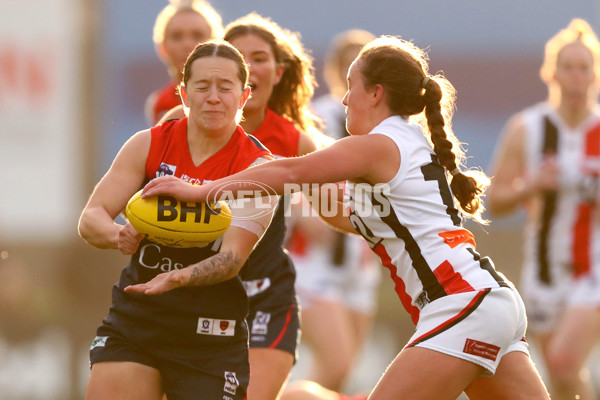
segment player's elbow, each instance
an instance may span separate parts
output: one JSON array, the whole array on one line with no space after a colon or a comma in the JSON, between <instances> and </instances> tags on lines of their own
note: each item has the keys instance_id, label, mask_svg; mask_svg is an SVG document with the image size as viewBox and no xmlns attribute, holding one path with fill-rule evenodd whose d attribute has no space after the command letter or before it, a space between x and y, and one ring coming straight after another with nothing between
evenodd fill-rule
<instances>
[{"instance_id":1,"label":"player's elbow","mask_svg":"<svg viewBox=\"0 0 600 400\"><path fill-rule=\"evenodd\" d=\"M114 248L111 242L105 238L101 231L97 228L97 224L94 218L90 214L89 212L84 211L79 219L77 228L79 236L88 243L96 247L101 249L105 249Z\"/></svg>"},{"instance_id":2,"label":"player's elbow","mask_svg":"<svg viewBox=\"0 0 600 400\"><path fill-rule=\"evenodd\" d=\"M80 217L78 223L77 229L79 236L89 243L92 243L90 242L91 234L91 226L89 222L89 219L84 211Z\"/></svg>"}]
</instances>

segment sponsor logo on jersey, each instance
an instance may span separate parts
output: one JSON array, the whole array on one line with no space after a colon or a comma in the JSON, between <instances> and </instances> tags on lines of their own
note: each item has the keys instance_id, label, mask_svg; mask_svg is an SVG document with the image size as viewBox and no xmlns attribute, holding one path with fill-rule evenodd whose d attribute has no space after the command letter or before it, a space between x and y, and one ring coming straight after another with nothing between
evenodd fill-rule
<instances>
[{"instance_id":1,"label":"sponsor logo on jersey","mask_svg":"<svg viewBox=\"0 0 600 400\"><path fill-rule=\"evenodd\" d=\"M147 244L142 247L140 251L138 261L141 266L150 269L156 269L162 272L167 272L184 268L184 265L175 261L168 257L161 257L161 249L159 245L155 244Z\"/></svg>"},{"instance_id":2,"label":"sponsor logo on jersey","mask_svg":"<svg viewBox=\"0 0 600 400\"><path fill-rule=\"evenodd\" d=\"M243 285L248 296L251 297L261 293L267 290L271 285L269 276L267 277L249 281L243 281Z\"/></svg>"},{"instance_id":3,"label":"sponsor logo on jersey","mask_svg":"<svg viewBox=\"0 0 600 400\"><path fill-rule=\"evenodd\" d=\"M200 317L198 321L197 330L197 334L220 336L234 336L235 331L236 320L226 320L207 318Z\"/></svg>"},{"instance_id":4,"label":"sponsor logo on jersey","mask_svg":"<svg viewBox=\"0 0 600 400\"><path fill-rule=\"evenodd\" d=\"M224 375L225 379L224 392L234 395L236 394L237 387L239 386L239 382L236 376L236 372L225 371Z\"/></svg>"},{"instance_id":5,"label":"sponsor logo on jersey","mask_svg":"<svg viewBox=\"0 0 600 400\"><path fill-rule=\"evenodd\" d=\"M177 166L168 164L163 162L164 163L161 163L156 172L155 176L157 177L169 175L174 175L176 170Z\"/></svg>"},{"instance_id":6,"label":"sponsor logo on jersey","mask_svg":"<svg viewBox=\"0 0 600 400\"><path fill-rule=\"evenodd\" d=\"M91 345L90 350L91 350L97 347L104 347L108 338L108 336L96 336L92 342Z\"/></svg>"},{"instance_id":7,"label":"sponsor logo on jersey","mask_svg":"<svg viewBox=\"0 0 600 400\"><path fill-rule=\"evenodd\" d=\"M253 321L251 333L254 335L266 335L268 332L268 326L271 317L271 313L266 313L261 311L257 311L256 315Z\"/></svg>"},{"instance_id":8,"label":"sponsor logo on jersey","mask_svg":"<svg viewBox=\"0 0 600 400\"><path fill-rule=\"evenodd\" d=\"M465 353L474 355L494 361L496 360L500 347L487 343L467 338L465 344L463 351Z\"/></svg>"},{"instance_id":9,"label":"sponsor logo on jersey","mask_svg":"<svg viewBox=\"0 0 600 400\"><path fill-rule=\"evenodd\" d=\"M416 305L421 309L430 302L430 301L426 292L424 290L418 297L415 302Z\"/></svg>"}]
</instances>

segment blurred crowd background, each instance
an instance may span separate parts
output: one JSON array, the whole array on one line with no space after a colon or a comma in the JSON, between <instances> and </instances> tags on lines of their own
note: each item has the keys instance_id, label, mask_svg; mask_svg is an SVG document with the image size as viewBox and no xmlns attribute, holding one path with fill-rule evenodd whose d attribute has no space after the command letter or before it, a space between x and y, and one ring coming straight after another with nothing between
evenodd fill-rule
<instances>
[{"instance_id":1,"label":"blurred crowd background","mask_svg":"<svg viewBox=\"0 0 600 400\"><path fill-rule=\"evenodd\" d=\"M148 127L143 114L144 101L150 92L170 80L155 51L151 36L154 19L167 0L5 0L0 3L0 162L4 167L0 179L0 399L81 399L88 372L87 348L110 302L110 289L127 259L116 251L97 250L77 237L77 218L89 194L125 140L135 132ZM507 0L500 2L479 1L317 0L289 1L257 0L213 0L212 4L227 23L252 11L271 18L284 27L299 33L315 61L319 95L326 90L322 77L323 57L334 35L349 28L362 28L377 34L398 35L428 49L432 72L442 71L456 87L458 96L454 128L458 138L467 143L468 164L487 170L504 123L511 114L547 96L538 74L545 42L574 17L584 18L600 34L600 2L596 0ZM396 297L389 279L383 279L375 328L352 378L353 390L368 390L410 335L413 326ZM490 255L498 267L517 283L520 276L522 215L493 221L487 228L473 227L480 253ZM292 376L302 377L302 357Z\"/></svg>"}]
</instances>

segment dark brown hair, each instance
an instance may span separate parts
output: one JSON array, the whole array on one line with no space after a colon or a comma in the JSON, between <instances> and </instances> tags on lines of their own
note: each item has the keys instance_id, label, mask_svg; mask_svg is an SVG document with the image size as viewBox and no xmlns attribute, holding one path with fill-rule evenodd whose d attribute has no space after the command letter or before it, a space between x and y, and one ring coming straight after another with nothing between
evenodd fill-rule
<instances>
[{"instance_id":1,"label":"dark brown hair","mask_svg":"<svg viewBox=\"0 0 600 400\"><path fill-rule=\"evenodd\" d=\"M441 164L451 176L451 188L460 205L461 209L478 221L485 222L480 218L483 208L481 197L489 184L489 178L480 170L461 171L465 158L464 149L452 131L451 122L454 109L455 89L443 75L429 76L426 53L412 43L396 37L383 36L372 41L363 48L358 57L358 65L367 88L380 84L387 95L388 106L392 113L407 118L412 117L423 126L424 130L429 134L429 140Z\"/></svg>"},{"instance_id":2,"label":"dark brown hair","mask_svg":"<svg viewBox=\"0 0 600 400\"><path fill-rule=\"evenodd\" d=\"M190 78L191 74L191 67L194 61L201 58L214 56L217 57L222 57L234 61L238 68L238 76L241 82L242 90L247 86L249 72L248 67L241 53L233 46L230 43L223 40L215 40L217 39L204 42L196 46L194 50L189 55L184 66L182 85L185 86Z\"/></svg>"}]
</instances>

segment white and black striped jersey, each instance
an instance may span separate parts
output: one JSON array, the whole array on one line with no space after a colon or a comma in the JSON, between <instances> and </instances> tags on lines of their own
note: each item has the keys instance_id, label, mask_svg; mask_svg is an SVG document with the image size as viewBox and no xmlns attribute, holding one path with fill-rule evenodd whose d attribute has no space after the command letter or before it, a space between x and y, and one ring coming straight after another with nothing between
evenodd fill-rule
<instances>
[{"instance_id":1,"label":"white and black striped jersey","mask_svg":"<svg viewBox=\"0 0 600 400\"><path fill-rule=\"evenodd\" d=\"M489 258L480 256L475 250L475 241L472 234L462 227L462 219L448 184L446 169L442 167L419 125L411 124L399 116L394 116L384 120L368 134L382 134L393 140L399 150L401 161L399 170L391 181L373 186L369 184L348 182L346 191L347 201L351 211L350 219L356 229L366 240L388 269L395 284L395 290L416 324L419 318L420 309L426 304L446 295L507 285L505 278L495 270Z\"/></svg>"},{"instance_id":2,"label":"white and black striped jersey","mask_svg":"<svg viewBox=\"0 0 600 400\"><path fill-rule=\"evenodd\" d=\"M528 204L528 218L525 234L525 262L527 270L531 277L546 285L552 285L562 280L574 277L589 275L592 271L600 278L600 224L598 212L600 165L600 109L595 108L585 120L576 128L570 128L548 102L542 102L526 109L520 114L525 127L525 150L527 174L536 175L544 155L555 155L559 166L559 185L557 190L543 193Z\"/></svg>"}]
</instances>

